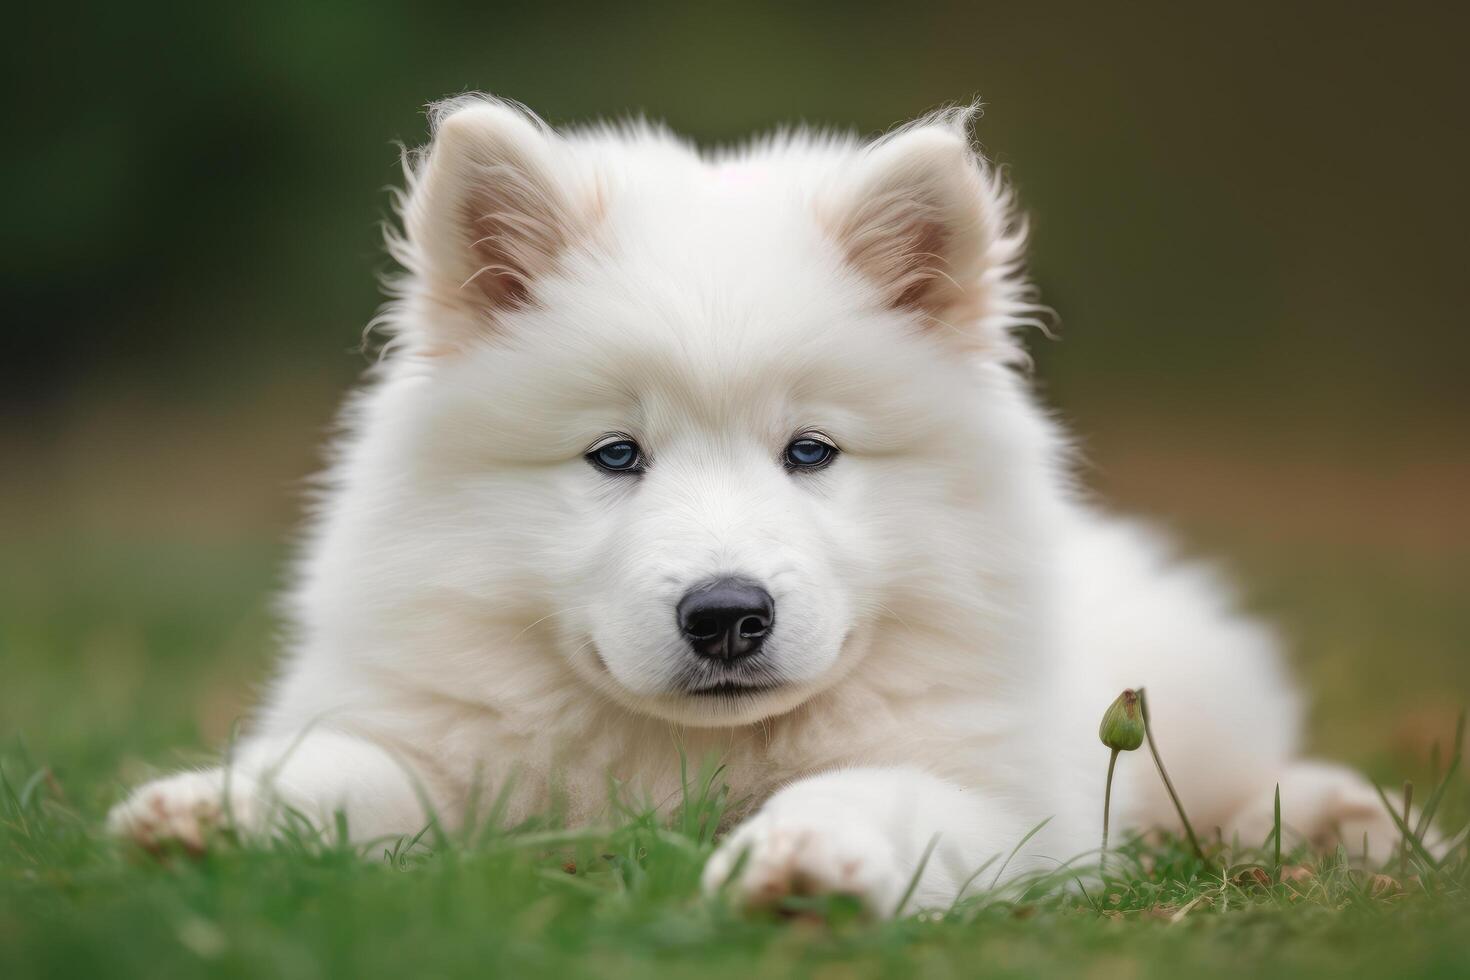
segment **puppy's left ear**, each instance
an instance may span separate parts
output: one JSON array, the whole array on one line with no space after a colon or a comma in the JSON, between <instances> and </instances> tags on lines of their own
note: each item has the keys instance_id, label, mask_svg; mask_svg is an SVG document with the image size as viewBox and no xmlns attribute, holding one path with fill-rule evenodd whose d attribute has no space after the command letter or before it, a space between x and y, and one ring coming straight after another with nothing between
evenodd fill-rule
<instances>
[{"instance_id":1,"label":"puppy's left ear","mask_svg":"<svg viewBox=\"0 0 1470 980\"><path fill-rule=\"evenodd\" d=\"M891 308L918 314L924 324L952 332L969 346L1005 352L1012 348L1007 330L1036 309L1021 270L1025 234L1023 225L1013 217L1010 191L970 145L969 126L974 109L959 109L936 113L866 146L854 169L819 201L819 216L853 268L877 288L880 301Z\"/></svg>"}]
</instances>

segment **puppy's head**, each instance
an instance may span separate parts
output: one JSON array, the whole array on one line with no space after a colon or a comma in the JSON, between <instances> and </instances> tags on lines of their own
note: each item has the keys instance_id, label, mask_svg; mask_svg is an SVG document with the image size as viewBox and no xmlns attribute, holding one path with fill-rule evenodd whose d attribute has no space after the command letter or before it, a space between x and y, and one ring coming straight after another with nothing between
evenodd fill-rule
<instances>
[{"instance_id":1,"label":"puppy's head","mask_svg":"<svg viewBox=\"0 0 1470 980\"><path fill-rule=\"evenodd\" d=\"M1014 270L1019 248L997 180L972 151L961 111L929 118L875 142L802 136L773 139L734 154L705 158L663 131L645 127L556 133L516 106L479 98L454 102L437 112L434 142L413 167L398 255L408 271L395 312L394 478L411 490L424 570L415 574L515 633L487 631L487 646L537 636L600 693L644 713L693 724L739 724L788 710L852 670L881 636L965 626L945 619L945 597L984 591L972 550L1007 546L985 514L1007 506L1005 417L1014 411L1009 328L1024 308Z\"/></svg>"}]
</instances>

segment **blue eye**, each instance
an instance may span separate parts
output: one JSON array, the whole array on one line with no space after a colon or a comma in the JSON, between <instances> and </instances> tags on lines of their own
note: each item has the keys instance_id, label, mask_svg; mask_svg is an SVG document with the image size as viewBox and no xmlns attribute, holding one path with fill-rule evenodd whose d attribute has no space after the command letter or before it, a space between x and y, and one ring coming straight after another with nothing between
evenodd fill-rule
<instances>
[{"instance_id":1,"label":"blue eye","mask_svg":"<svg viewBox=\"0 0 1470 980\"><path fill-rule=\"evenodd\" d=\"M809 437L802 437L791 442L784 451L783 460L789 469L804 469L808 470L823 467L832 461L838 453L836 447L827 442Z\"/></svg>"},{"instance_id":2,"label":"blue eye","mask_svg":"<svg viewBox=\"0 0 1470 980\"><path fill-rule=\"evenodd\" d=\"M641 471L643 462L641 450L637 444L631 440L619 440L597 447L587 454L588 461L598 468L615 473L635 473Z\"/></svg>"}]
</instances>

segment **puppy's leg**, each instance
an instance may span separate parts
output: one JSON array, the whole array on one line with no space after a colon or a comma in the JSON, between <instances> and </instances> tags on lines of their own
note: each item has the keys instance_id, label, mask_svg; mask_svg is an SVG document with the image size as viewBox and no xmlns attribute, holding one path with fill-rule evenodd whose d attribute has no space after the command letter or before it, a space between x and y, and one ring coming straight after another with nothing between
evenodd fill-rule
<instances>
[{"instance_id":1,"label":"puppy's leg","mask_svg":"<svg viewBox=\"0 0 1470 980\"><path fill-rule=\"evenodd\" d=\"M736 828L711 857L703 876L705 890L712 893L728 885L746 905L770 905L789 895L847 894L859 898L871 913L882 916L950 905L966 885L988 886L1000 863L1030 828L981 795L913 768L841 770L798 781L774 795L758 812ZM912 895L900 911L899 905L932 841L936 844ZM997 861L980 878L970 881L978 867L999 854ZM1030 864L1021 857L1008 870L1011 874Z\"/></svg>"},{"instance_id":2,"label":"puppy's leg","mask_svg":"<svg viewBox=\"0 0 1470 980\"><path fill-rule=\"evenodd\" d=\"M283 825L292 810L321 828L331 827L337 811L345 812L351 837L358 841L419 831L429 819L422 801L431 791L397 758L370 742L338 732L314 730L298 736L256 738L240 744L229 767L184 772L150 782L135 790L109 813L108 830L152 849L175 843L193 851L202 849L211 830L228 827L245 834L267 833Z\"/></svg>"}]
</instances>

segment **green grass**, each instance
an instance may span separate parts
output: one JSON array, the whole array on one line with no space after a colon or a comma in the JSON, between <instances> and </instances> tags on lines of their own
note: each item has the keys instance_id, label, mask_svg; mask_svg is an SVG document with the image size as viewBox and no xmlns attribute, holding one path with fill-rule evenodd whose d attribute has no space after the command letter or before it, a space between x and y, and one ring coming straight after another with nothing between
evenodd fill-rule
<instances>
[{"instance_id":1,"label":"green grass","mask_svg":"<svg viewBox=\"0 0 1470 980\"><path fill-rule=\"evenodd\" d=\"M1132 839L1110 858L1106 879L1080 883L1065 875L1023 882L966 901L947 911L878 925L845 900L790 901L781 914L743 915L726 901L701 899L696 884L724 803L717 774L693 781L684 805L669 818L623 808L611 827L570 832L541 824L461 838L427 832L414 841L383 841L364 849L342 844L338 833L301 830L243 844L222 833L202 857L144 855L98 837L96 823L65 802L66 789L42 770L12 758L0 787L0 973L6 976L537 976L614 978L659 975L696 977L1062 975L1340 975L1345 972L1462 977L1470 967L1463 931L1470 922L1470 861L1463 847L1437 868L1415 854L1391 879L1351 867L1345 854L1287 853L1284 883L1271 846L1234 854L1212 846L1207 866L1173 838Z\"/></svg>"},{"instance_id":2,"label":"green grass","mask_svg":"<svg viewBox=\"0 0 1470 980\"><path fill-rule=\"evenodd\" d=\"M1260 841L1259 849L1229 854L1207 843L1209 866L1168 837L1124 841L1105 881L1036 880L976 898L944 914L873 924L842 900L790 907L791 916L749 916L698 895L698 876L723 802L716 779L670 817L623 807L603 828L565 834L551 820L470 840L427 833L416 846L383 841L364 855L329 832L242 843L221 837L204 857L147 858L102 836L101 817L126 784L220 744L266 674L274 639L265 600L281 554L272 545L162 540L156 537L66 542L45 536L7 551L0 572L0 976L345 976L678 977L1215 976L1470 975L1470 861L1463 848L1437 869L1412 852L1406 869L1390 866L1391 885L1332 853L1322 857ZM1466 666L1458 656L1463 612L1450 581L1372 561L1315 563L1282 548L1257 565L1253 601L1280 610L1310 653L1300 665L1322 693L1312 732L1317 747L1355 762L1392 788L1413 777L1421 802L1434 794L1428 758L1395 742L1396 706L1415 706L1415 691L1462 699ZM1470 811L1463 771L1441 797L1442 824L1460 827ZM1440 732L1440 770L1449 768L1452 713ZM1353 595L1377 597L1377 615L1344 607ZM1404 652L1396 664L1380 653L1396 644ZM1098 746L1099 780L1108 755Z\"/></svg>"}]
</instances>

